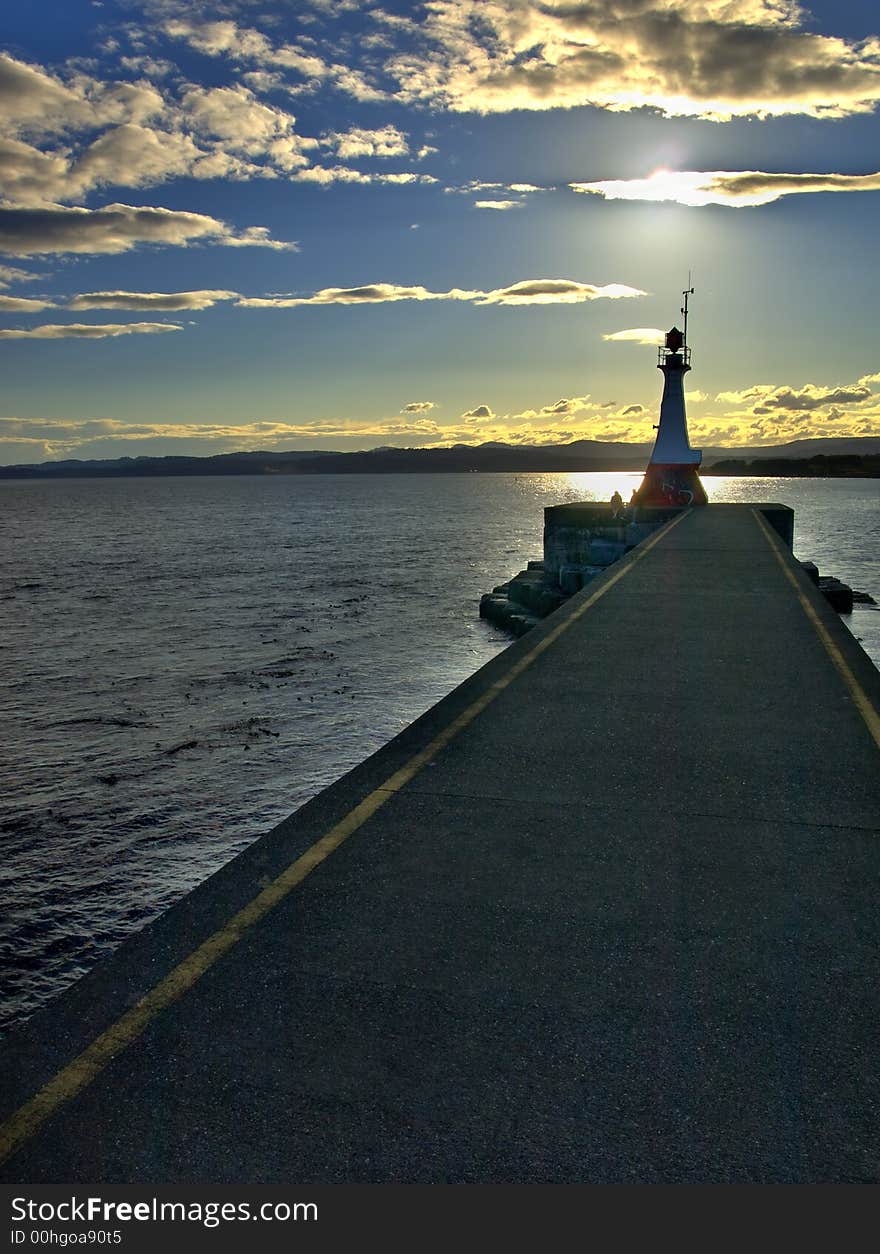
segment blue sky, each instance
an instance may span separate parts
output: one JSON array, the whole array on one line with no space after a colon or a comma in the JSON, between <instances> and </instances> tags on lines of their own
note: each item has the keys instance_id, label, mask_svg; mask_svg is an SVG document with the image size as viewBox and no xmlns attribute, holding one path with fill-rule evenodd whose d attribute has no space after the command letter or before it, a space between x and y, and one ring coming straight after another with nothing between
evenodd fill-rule
<instances>
[{"instance_id":1,"label":"blue sky","mask_svg":"<svg viewBox=\"0 0 880 1254\"><path fill-rule=\"evenodd\" d=\"M661 391L653 344L675 320L689 270L693 275L689 415L693 444L757 445L820 435L880 435L880 360L876 333L880 38L868 3L815 4L808 10L783 0L437 0L424 4L339 0L184 2L171 0L40 0L3 16L0 67L0 342L4 381L0 463L149 454L470 443L650 439Z\"/></svg>"}]
</instances>

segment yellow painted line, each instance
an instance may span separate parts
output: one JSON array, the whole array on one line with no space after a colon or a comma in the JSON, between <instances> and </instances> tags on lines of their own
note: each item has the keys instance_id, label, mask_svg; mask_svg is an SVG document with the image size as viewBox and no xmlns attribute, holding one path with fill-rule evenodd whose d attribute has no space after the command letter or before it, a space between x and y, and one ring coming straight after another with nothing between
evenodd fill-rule
<instances>
[{"instance_id":1,"label":"yellow painted line","mask_svg":"<svg viewBox=\"0 0 880 1254\"><path fill-rule=\"evenodd\" d=\"M152 1020L186 993L217 961L339 847L462 731L544 652L614 586L685 516L681 513L632 551L632 558L508 670L431 741L342 818L231 919L189 955L0 1126L0 1164L24 1142L34 1136L46 1120L89 1085L111 1061L141 1035Z\"/></svg>"},{"instance_id":2,"label":"yellow painted line","mask_svg":"<svg viewBox=\"0 0 880 1254\"><path fill-rule=\"evenodd\" d=\"M783 573L793 588L803 609L813 626L821 642L843 680L877 747L880 748L880 717L872 701L864 691L814 607L800 585L796 575L784 558L775 534L759 511L753 508L752 512L759 524Z\"/></svg>"}]
</instances>

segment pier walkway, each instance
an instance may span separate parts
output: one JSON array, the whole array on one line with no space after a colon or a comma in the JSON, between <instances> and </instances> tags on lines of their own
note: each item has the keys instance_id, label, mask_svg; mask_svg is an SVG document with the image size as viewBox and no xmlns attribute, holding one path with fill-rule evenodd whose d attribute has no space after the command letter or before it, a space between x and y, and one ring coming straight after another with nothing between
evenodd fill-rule
<instances>
[{"instance_id":1,"label":"pier walkway","mask_svg":"<svg viewBox=\"0 0 880 1254\"><path fill-rule=\"evenodd\" d=\"M880 1176L880 676L755 508L712 505L680 514L381 750L245 852L21 1029L0 1050L5 1107L3 1180L25 1183L877 1182Z\"/></svg>"}]
</instances>

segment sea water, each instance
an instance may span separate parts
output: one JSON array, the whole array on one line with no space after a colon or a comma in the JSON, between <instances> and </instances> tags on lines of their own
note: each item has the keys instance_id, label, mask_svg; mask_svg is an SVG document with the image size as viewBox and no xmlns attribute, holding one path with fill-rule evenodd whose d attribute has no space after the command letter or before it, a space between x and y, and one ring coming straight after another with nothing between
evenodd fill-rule
<instances>
[{"instance_id":1,"label":"sea water","mask_svg":"<svg viewBox=\"0 0 880 1254\"><path fill-rule=\"evenodd\" d=\"M540 557L544 506L631 493L639 474L437 474L0 481L0 687L4 748L0 813L2 925L0 929L0 1024L21 1020L251 842L379 747L511 642L477 616L480 595ZM712 501L781 501L795 509L795 553L880 600L880 485L876 480L706 479ZM848 624L880 665L880 611L857 607Z\"/></svg>"}]
</instances>

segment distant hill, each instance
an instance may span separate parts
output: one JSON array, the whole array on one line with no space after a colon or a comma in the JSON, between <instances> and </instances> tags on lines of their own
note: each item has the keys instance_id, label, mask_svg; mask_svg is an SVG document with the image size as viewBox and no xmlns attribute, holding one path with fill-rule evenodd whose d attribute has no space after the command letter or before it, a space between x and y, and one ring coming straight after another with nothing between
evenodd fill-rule
<instances>
[{"instance_id":1,"label":"distant hill","mask_svg":"<svg viewBox=\"0 0 880 1254\"><path fill-rule=\"evenodd\" d=\"M386 447L346 453L316 450L281 452L259 451L227 453L205 457L175 456L62 461L0 467L0 479L91 477L197 476L238 475L356 473L566 472L635 471L643 470L653 445L577 440L563 445L541 446L508 445L496 442L428 449ZM880 437L841 438L800 440L777 446L736 448L710 447L703 450L704 473L822 474L831 475L879 474L876 463L880 456ZM763 469L745 469L759 462ZM801 465L816 467L801 472Z\"/></svg>"},{"instance_id":2,"label":"distant hill","mask_svg":"<svg viewBox=\"0 0 880 1254\"><path fill-rule=\"evenodd\" d=\"M775 446L744 447L740 448L721 447L703 448L703 462L730 458L747 459L781 458L808 459L816 455L832 456L847 455L869 456L880 454L880 437L831 437L802 439Z\"/></svg>"},{"instance_id":3,"label":"distant hill","mask_svg":"<svg viewBox=\"0 0 880 1254\"><path fill-rule=\"evenodd\" d=\"M738 476L747 475L826 478L835 477L845 477L880 478L880 454L867 455L851 454L826 455L817 454L807 458L769 457L749 460L741 458L730 458L717 461L703 474Z\"/></svg>"}]
</instances>

